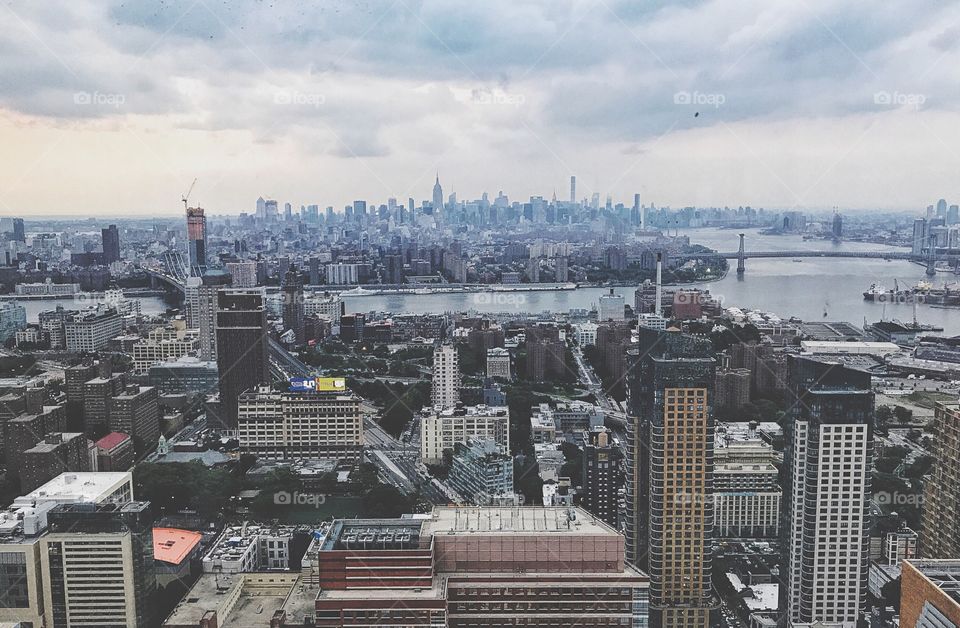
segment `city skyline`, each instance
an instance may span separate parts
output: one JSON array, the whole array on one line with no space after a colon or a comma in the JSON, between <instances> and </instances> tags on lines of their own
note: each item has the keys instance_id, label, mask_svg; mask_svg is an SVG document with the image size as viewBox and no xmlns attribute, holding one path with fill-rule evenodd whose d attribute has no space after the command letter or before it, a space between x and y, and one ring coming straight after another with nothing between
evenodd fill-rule
<instances>
[{"instance_id":1,"label":"city skyline","mask_svg":"<svg viewBox=\"0 0 960 628\"><path fill-rule=\"evenodd\" d=\"M629 200L635 192L659 206L749 205L774 209L920 209L928 196L953 196L959 128L952 68L960 58L959 8L928 3L908 7L709 3L645 8L600 0L559 4L509 3L464 9L452 3L430 2L283 8L259 5L226 7L176 1L161 8L76 2L65 8L7 5L10 32L0 93L1 170L9 175L0 191L0 212L35 215L173 215L180 195L194 176L200 180L193 198L213 214L243 212L252 197L279 195L341 207L361 193L370 198L427 198L435 170L449 173L443 189L476 198L492 182L520 197L566 193L569 175L577 175L580 198L596 193Z\"/></svg>"}]
</instances>

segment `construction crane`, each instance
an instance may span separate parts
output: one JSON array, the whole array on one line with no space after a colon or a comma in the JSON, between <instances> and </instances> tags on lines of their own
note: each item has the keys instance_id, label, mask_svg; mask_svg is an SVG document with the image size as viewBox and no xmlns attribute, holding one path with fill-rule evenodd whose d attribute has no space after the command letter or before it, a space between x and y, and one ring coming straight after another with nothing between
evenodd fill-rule
<instances>
[{"instance_id":1,"label":"construction crane","mask_svg":"<svg viewBox=\"0 0 960 628\"><path fill-rule=\"evenodd\" d=\"M182 202L184 203L185 211L188 209L188 198L192 191L198 179L195 178L187 191L182 197Z\"/></svg>"}]
</instances>

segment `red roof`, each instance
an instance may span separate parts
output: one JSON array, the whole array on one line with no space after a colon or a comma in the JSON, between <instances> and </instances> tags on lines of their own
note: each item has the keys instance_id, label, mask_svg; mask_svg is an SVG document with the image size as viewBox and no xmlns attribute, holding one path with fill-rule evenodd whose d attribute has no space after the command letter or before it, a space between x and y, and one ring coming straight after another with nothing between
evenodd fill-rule
<instances>
[{"instance_id":1,"label":"red roof","mask_svg":"<svg viewBox=\"0 0 960 628\"><path fill-rule=\"evenodd\" d=\"M197 545L202 538L202 533L173 528L153 528L154 559L178 566Z\"/></svg>"},{"instance_id":2,"label":"red roof","mask_svg":"<svg viewBox=\"0 0 960 628\"><path fill-rule=\"evenodd\" d=\"M96 442L98 448L109 451L130 438L127 434L119 432L111 432Z\"/></svg>"}]
</instances>

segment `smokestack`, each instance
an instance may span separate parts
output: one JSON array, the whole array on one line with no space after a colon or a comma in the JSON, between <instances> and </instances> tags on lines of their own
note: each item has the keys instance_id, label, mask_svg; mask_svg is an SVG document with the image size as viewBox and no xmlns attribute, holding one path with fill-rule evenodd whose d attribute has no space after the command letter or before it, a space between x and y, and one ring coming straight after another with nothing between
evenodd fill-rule
<instances>
[{"instance_id":1,"label":"smokestack","mask_svg":"<svg viewBox=\"0 0 960 628\"><path fill-rule=\"evenodd\" d=\"M657 252L656 286L655 314L660 318L662 315L662 252Z\"/></svg>"}]
</instances>

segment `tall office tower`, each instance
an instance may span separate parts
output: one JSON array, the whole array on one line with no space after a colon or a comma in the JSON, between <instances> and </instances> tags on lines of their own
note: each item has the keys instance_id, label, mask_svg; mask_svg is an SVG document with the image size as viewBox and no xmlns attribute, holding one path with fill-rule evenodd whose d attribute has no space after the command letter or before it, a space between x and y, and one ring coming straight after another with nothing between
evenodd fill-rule
<instances>
[{"instance_id":1,"label":"tall office tower","mask_svg":"<svg viewBox=\"0 0 960 628\"><path fill-rule=\"evenodd\" d=\"M627 431L626 526L627 558L650 575L650 627L668 627L707 628L714 603L712 596L712 552L710 544L713 533L713 422L711 400L715 369L712 344L708 341L678 332L639 328L639 345L627 353L632 367L628 370L628 412L631 424Z\"/></svg>"},{"instance_id":2,"label":"tall office tower","mask_svg":"<svg viewBox=\"0 0 960 628\"><path fill-rule=\"evenodd\" d=\"M310 258L308 263L309 271L309 284L313 286L321 285L321 263L319 257L314 256Z\"/></svg>"},{"instance_id":3,"label":"tall office tower","mask_svg":"<svg viewBox=\"0 0 960 628\"><path fill-rule=\"evenodd\" d=\"M221 421L231 429L236 427L238 400L240 394L261 384L269 382L269 352L267 328L267 313L263 291L254 289L221 289L217 294L216 328L218 373L220 378Z\"/></svg>"},{"instance_id":4,"label":"tall office tower","mask_svg":"<svg viewBox=\"0 0 960 628\"><path fill-rule=\"evenodd\" d=\"M461 378L459 364L458 350L454 345L445 343L437 346L434 351L431 400L433 408L442 409L454 407L460 400L459 391Z\"/></svg>"},{"instance_id":5,"label":"tall office tower","mask_svg":"<svg viewBox=\"0 0 960 628\"><path fill-rule=\"evenodd\" d=\"M272 199L267 199L264 204L265 218L267 221L274 222L278 219L278 205L277 201Z\"/></svg>"},{"instance_id":6,"label":"tall office tower","mask_svg":"<svg viewBox=\"0 0 960 628\"><path fill-rule=\"evenodd\" d=\"M843 217L839 212L835 212L833 217L832 228L832 234L834 239L840 239L843 234Z\"/></svg>"},{"instance_id":7,"label":"tall office tower","mask_svg":"<svg viewBox=\"0 0 960 628\"><path fill-rule=\"evenodd\" d=\"M282 292L283 303L282 308L282 318L284 331L293 330L297 344L305 342L304 333L304 293L302 280L295 266L290 266L284 277Z\"/></svg>"},{"instance_id":8,"label":"tall office tower","mask_svg":"<svg viewBox=\"0 0 960 628\"><path fill-rule=\"evenodd\" d=\"M946 200L941 198L938 201L936 205L936 217L946 217L947 209L947 204Z\"/></svg>"},{"instance_id":9,"label":"tall office tower","mask_svg":"<svg viewBox=\"0 0 960 628\"><path fill-rule=\"evenodd\" d=\"M439 181L439 176L437 172L435 184L433 187L432 200L433 215L436 221L440 222L443 218L443 195L442 188Z\"/></svg>"},{"instance_id":10,"label":"tall office tower","mask_svg":"<svg viewBox=\"0 0 960 628\"><path fill-rule=\"evenodd\" d=\"M103 260L106 265L120 260L120 245L119 232L116 225L108 225L110 226L101 230L103 254Z\"/></svg>"},{"instance_id":11,"label":"tall office tower","mask_svg":"<svg viewBox=\"0 0 960 628\"><path fill-rule=\"evenodd\" d=\"M21 218L13 218L13 239L20 242L25 242L25 231L24 220Z\"/></svg>"},{"instance_id":12,"label":"tall office tower","mask_svg":"<svg viewBox=\"0 0 960 628\"><path fill-rule=\"evenodd\" d=\"M266 218L266 202L262 196L257 199L256 204L256 218L263 220Z\"/></svg>"},{"instance_id":13,"label":"tall office tower","mask_svg":"<svg viewBox=\"0 0 960 628\"><path fill-rule=\"evenodd\" d=\"M187 313L186 320L188 329L199 329L200 351L200 358L205 361L215 361L217 357L216 321L217 297L218 290L232 284L232 278L230 274L217 271L209 271L202 277L188 277L186 283L185 296Z\"/></svg>"},{"instance_id":14,"label":"tall office tower","mask_svg":"<svg viewBox=\"0 0 960 628\"><path fill-rule=\"evenodd\" d=\"M784 464L787 477L784 499L783 536L788 555L784 601L788 626L806 626L819 622L830 625L855 626L862 617L868 589L870 507L873 440L874 397L869 373L813 358L790 356L789 374L792 415L785 424L786 450Z\"/></svg>"},{"instance_id":15,"label":"tall office tower","mask_svg":"<svg viewBox=\"0 0 960 628\"><path fill-rule=\"evenodd\" d=\"M187 231L190 271L192 275L202 276L207 263L206 251L207 247L207 232L206 219L203 208L187 208Z\"/></svg>"},{"instance_id":16,"label":"tall office tower","mask_svg":"<svg viewBox=\"0 0 960 628\"><path fill-rule=\"evenodd\" d=\"M902 563L900 621L899 625L905 628L955 628L960 625L960 559L955 558L948 560L909 560Z\"/></svg>"},{"instance_id":17,"label":"tall office tower","mask_svg":"<svg viewBox=\"0 0 960 628\"><path fill-rule=\"evenodd\" d=\"M576 176L572 175L570 178L570 203L572 204L576 203Z\"/></svg>"},{"instance_id":18,"label":"tall office tower","mask_svg":"<svg viewBox=\"0 0 960 628\"><path fill-rule=\"evenodd\" d=\"M154 622L153 612L156 587L150 506L148 502L127 502L122 504L110 503L61 503L47 514L48 534L41 538L40 544L45 614L51 620L48 625L66 628L105 628L109 627L150 628Z\"/></svg>"},{"instance_id":19,"label":"tall office tower","mask_svg":"<svg viewBox=\"0 0 960 628\"><path fill-rule=\"evenodd\" d=\"M938 403L935 408L933 427L935 462L933 473L924 480L925 489L921 541L921 555L925 558L945 559L950 558L960 558L960 491L956 488L960 486L960 405Z\"/></svg>"},{"instance_id":20,"label":"tall office tower","mask_svg":"<svg viewBox=\"0 0 960 628\"><path fill-rule=\"evenodd\" d=\"M618 516L619 460L619 449L613 444L611 432L603 427L596 427L587 432L588 441L582 456L582 468L583 494L581 504L583 508L615 529L618 529L617 520Z\"/></svg>"}]
</instances>

